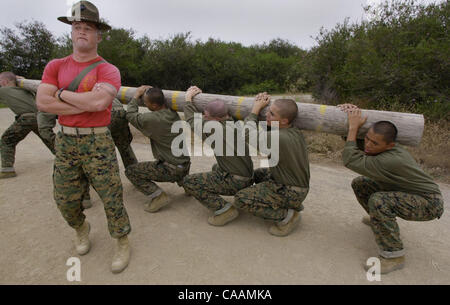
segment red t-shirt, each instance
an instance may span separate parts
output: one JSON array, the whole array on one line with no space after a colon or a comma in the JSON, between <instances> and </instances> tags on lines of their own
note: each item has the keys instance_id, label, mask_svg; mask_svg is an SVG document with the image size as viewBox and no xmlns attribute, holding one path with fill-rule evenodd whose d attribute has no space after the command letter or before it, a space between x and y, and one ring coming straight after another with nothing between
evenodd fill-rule
<instances>
[{"instance_id":1,"label":"red t-shirt","mask_svg":"<svg viewBox=\"0 0 450 305\"><path fill-rule=\"evenodd\" d=\"M48 63L44 71L42 79L42 83L50 84L60 88L67 88L70 84L85 68L98 61L103 60L100 56L88 62L81 63L74 60L71 54L70 56L60 59L55 59ZM76 92L80 93L91 91L96 83L108 83L112 85L119 91L121 86L121 82L120 71L114 65L107 63L99 65L87 74L81 82ZM59 123L64 126L73 127L101 127L108 126L111 121L111 112L112 104L107 109L99 112L86 112L76 115L59 115Z\"/></svg>"}]
</instances>

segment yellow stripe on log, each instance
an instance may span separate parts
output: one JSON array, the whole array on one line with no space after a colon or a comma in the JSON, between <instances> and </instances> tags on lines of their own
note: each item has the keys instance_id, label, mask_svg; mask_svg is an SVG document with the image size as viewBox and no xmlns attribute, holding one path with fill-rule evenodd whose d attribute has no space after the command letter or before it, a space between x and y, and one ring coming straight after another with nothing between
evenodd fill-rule
<instances>
[{"instance_id":1,"label":"yellow stripe on log","mask_svg":"<svg viewBox=\"0 0 450 305\"><path fill-rule=\"evenodd\" d=\"M239 118L237 119L242 120L241 111L241 107L243 100L244 102L245 97L240 97L238 100L238 104L236 114L236 118Z\"/></svg>"},{"instance_id":2,"label":"yellow stripe on log","mask_svg":"<svg viewBox=\"0 0 450 305\"><path fill-rule=\"evenodd\" d=\"M178 111L177 98L180 93L179 91L172 93L172 109L176 111Z\"/></svg>"},{"instance_id":3,"label":"yellow stripe on log","mask_svg":"<svg viewBox=\"0 0 450 305\"><path fill-rule=\"evenodd\" d=\"M319 108L319 112L321 115L322 117L325 114L327 107L326 105L321 105ZM322 130L322 122L315 128L316 132L321 132Z\"/></svg>"},{"instance_id":4,"label":"yellow stripe on log","mask_svg":"<svg viewBox=\"0 0 450 305\"><path fill-rule=\"evenodd\" d=\"M121 100L122 102L126 102L126 92L128 91L129 87L123 87L122 90L121 96Z\"/></svg>"}]
</instances>

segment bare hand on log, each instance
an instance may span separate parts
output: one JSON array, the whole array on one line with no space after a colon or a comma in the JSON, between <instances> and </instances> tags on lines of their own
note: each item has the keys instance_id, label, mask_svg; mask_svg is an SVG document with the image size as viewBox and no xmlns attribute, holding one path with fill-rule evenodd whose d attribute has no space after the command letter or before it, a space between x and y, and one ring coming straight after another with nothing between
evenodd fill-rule
<instances>
[{"instance_id":1,"label":"bare hand on log","mask_svg":"<svg viewBox=\"0 0 450 305\"><path fill-rule=\"evenodd\" d=\"M348 132L347 141L356 141L359 129L366 123L367 119L367 117L362 117L361 110L359 109L348 110L348 120L349 128Z\"/></svg>"},{"instance_id":2,"label":"bare hand on log","mask_svg":"<svg viewBox=\"0 0 450 305\"><path fill-rule=\"evenodd\" d=\"M367 121L367 117L362 117L362 113L360 109L354 109L348 111L348 115L349 129L355 129L359 130L365 123Z\"/></svg>"},{"instance_id":3,"label":"bare hand on log","mask_svg":"<svg viewBox=\"0 0 450 305\"><path fill-rule=\"evenodd\" d=\"M359 107L355 105L348 103L344 104L337 105L337 109L338 108L342 111L348 113L353 110L359 109Z\"/></svg>"},{"instance_id":4,"label":"bare hand on log","mask_svg":"<svg viewBox=\"0 0 450 305\"><path fill-rule=\"evenodd\" d=\"M187 91L185 95L185 101L188 102L192 102L194 97L197 95L202 93L202 90L199 88L195 86L191 86Z\"/></svg>"},{"instance_id":5,"label":"bare hand on log","mask_svg":"<svg viewBox=\"0 0 450 305\"><path fill-rule=\"evenodd\" d=\"M144 86L139 87L136 91L134 95L134 99L138 100L139 99L141 98L148 89L152 88L153 87L146 85L142 85Z\"/></svg>"},{"instance_id":6,"label":"bare hand on log","mask_svg":"<svg viewBox=\"0 0 450 305\"><path fill-rule=\"evenodd\" d=\"M269 95L265 92L261 93L260 93L256 96L252 111L253 114L259 115L259 114L263 108L264 109L270 102L271 96Z\"/></svg>"}]
</instances>

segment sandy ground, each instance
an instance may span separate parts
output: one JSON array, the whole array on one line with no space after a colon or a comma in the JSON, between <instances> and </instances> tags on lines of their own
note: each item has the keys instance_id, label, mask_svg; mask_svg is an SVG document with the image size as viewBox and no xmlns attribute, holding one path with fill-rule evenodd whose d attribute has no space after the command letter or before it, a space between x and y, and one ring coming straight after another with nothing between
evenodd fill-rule
<instances>
[{"instance_id":1,"label":"sandy ground","mask_svg":"<svg viewBox=\"0 0 450 305\"><path fill-rule=\"evenodd\" d=\"M160 183L161 187L169 193L172 200L171 204L157 214L150 214L143 211L144 196L136 190L126 178L121 165L124 199L132 224L132 259L130 265L122 274L114 275L110 272L113 244L107 230L105 214L98 196L91 190L94 207L85 212L92 226L91 236L92 248L88 255L81 257L81 284L324 284L378 284L368 281L362 267L368 258L378 253L371 230L360 222L363 212L352 193L350 182L357 175L342 167L327 167L316 164L311 165L311 190L306 200L301 224L292 235L284 238L272 237L267 231L269 225L265 221L244 213L235 221L222 228L211 227L207 222L209 211L191 197L186 197L182 189L170 183ZM67 281L66 274L69 268L66 263L69 258L77 256L72 241L74 233L62 218L52 198L52 155L33 133L17 146L16 169L19 177L0 181L0 284L74 284ZM382 276L380 284L450 284L450 213L446 212L440 220L429 222L399 222L407 254L406 269ZM139 137L132 145L140 161L152 160L150 147ZM192 173L207 171L213 165L213 158L197 158L193 159ZM0 109L0 130L1 134L13 122L13 116L8 109ZM447 208L450 201L450 185L441 185Z\"/></svg>"}]
</instances>

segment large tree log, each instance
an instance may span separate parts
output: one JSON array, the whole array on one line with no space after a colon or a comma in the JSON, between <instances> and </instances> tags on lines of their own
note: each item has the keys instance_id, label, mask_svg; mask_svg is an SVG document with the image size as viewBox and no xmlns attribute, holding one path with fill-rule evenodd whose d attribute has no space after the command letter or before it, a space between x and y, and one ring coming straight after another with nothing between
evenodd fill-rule
<instances>
[{"instance_id":1,"label":"large tree log","mask_svg":"<svg viewBox=\"0 0 450 305\"><path fill-rule=\"evenodd\" d=\"M307 103L297 103L299 109L297 117L294 124L301 129L334 134L343 136L347 135L348 130L347 115L336 107L332 106L322 105ZM398 136L397 140L400 144L412 146L417 146L420 142L423 134L424 126L424 119L423 115L407 113L369 110L362 110L363 115L369 117L366 123L360 130L358 137L363 138L365 134L373 123L382 120L390 121L395 124L398 129ZM194 101L198 108L203 110L204 106L210 101L216 99L220 99L225 101L229 107L230 113L235 119L244 119L251 111L254 100L254 97L241 97L210 94L203 93L195 97ZM177 111L182 112L185 104L185 92L175 91L163 90L166 100L168 106ZM122 103L127 104L132 98L137 88L127 87L121 87L118 93L117 97ZM36 91L40 81L23 79L18 82L19 86L34 91ZM265 115L268 109L268 107L261 112L260 120L265 120Z\"/></svg>"}]
</instances>

